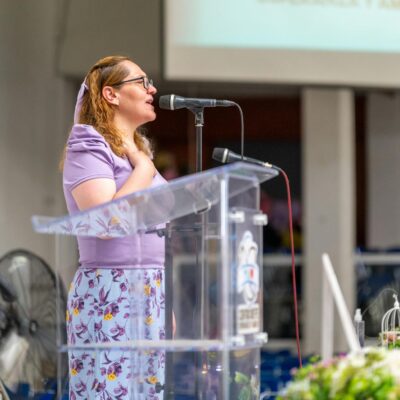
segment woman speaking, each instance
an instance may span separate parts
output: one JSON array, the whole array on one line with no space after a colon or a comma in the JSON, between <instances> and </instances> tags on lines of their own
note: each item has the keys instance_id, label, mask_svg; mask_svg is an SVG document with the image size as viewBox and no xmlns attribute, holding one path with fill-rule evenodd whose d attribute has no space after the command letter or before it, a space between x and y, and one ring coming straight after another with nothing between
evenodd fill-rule
<instances>
[{"instance_id":1,"label":"woman speaking","mask_svg":"<svg viewBox=\"0 0 400 400\"><path fill-rule=\"evenodd\" d=\"M140 131L140 126L155 119L156 115L152 103L156 90L152 81L140 67L126 57L111 56L99 60L89 71L80 89L75 110L74 123L66 145L63 167L63 185L65 198L69 213L73 214L122 197L137 191L165 183L153 165L151 144ZM78 237L80 264L69 290L67 313L68 344L72 346L113 342L124 342L135 339L161 340L165 338L164 287L164 240L155 234L139 234L114 239L87 237ZM138 352L115 348L106 350L96 351L69 350L70 399L161 399L164 380L165 352Z\"/></svg>"}]
</instances>

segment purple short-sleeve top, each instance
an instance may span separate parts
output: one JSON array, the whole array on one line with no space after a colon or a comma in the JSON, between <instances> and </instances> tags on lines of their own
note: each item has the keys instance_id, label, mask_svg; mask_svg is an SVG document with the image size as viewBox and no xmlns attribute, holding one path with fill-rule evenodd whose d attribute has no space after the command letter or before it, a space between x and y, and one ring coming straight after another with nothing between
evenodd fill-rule
<instances>
[{"instance_id":1,"label":"purple short-sleeve top","mask_svg":"<svg viewBox=\"0 0 400 400\"><path fill-rule=\"evenodd\" d=\"M98 178L106 178L115 180L117 190L119 190L131 174L133 169L128 159L122 158L113 153L112 149L103 137L93 126L82 124L75 124L72 129L67 142L65 162L63 172L63 185L65 200L70 215L80 211L72 195L72 190L85 181ZM165 254L164 239L155 233L140 233L120 238L104 239L92 237L78 237L79 257L80 266L86 268L145 268L164 267ZM151 187L166 183L165 179L158 172L153 180Z\"/></svg>"}]
</instances>

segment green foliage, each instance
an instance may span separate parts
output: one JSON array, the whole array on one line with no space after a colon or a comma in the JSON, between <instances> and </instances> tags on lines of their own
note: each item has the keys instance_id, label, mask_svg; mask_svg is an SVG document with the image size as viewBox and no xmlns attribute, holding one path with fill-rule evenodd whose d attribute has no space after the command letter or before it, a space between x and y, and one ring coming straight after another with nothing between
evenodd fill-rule
<instances>
[{"instance_id":1,"label":"green foliage","mask_svg":"<svg viewBox=\"0 0 400 400\"><path fill-rule=\"evenodd\" d=\"M236 393L238 393L237 396L238 400L250 400L255 399L259 397L259 385L258 380L256 375L248 376L239 371L235 371L234 378L234 383L237 389Z\"/></svg>"},{"instance_id":2,"label":"green foliage","mask_svg":"<svg viewBox=\"0 0 400 400\"><path fill-rule=\"evenodd\" d=\"M240 372L236 371L235 373L235 377L234 379L235 383L240 384L248 384L250 383L250 379L247 376Z\"/></svg>"},{"instance_id":3,"label":"green foliage","mask_svg":"<svg viewBox=\"0 0 400 400\"><path fill-rule=\"evenodd\" d=\"M346 356L338 357L328 362L320 361L309 364L296 371L293 381L288 384L282 394L278 396L278 400L395 400L400 399L400 351L396 350L389 351L383 348L368 348L359 353L352 353Z\"/></svg>"}]
</instances>

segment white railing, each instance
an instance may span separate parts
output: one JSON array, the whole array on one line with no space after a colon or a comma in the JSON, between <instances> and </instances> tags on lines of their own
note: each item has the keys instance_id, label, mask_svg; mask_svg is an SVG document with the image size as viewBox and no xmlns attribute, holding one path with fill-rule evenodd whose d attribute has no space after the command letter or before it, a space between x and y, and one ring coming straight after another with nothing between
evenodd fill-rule
<instances>
[{"instance_id":1,"label":"white railing","mask_svg":"<svg viewBox=\"0 0 400 400\"><path fill-rule=\"evenodd\" d=\"M375 265L400 265L400 252L387 253L381 252L372 252L364 253L354 252L354 264ZM291 254L282 254L274 253L272 254L265 254L263 257L263 263L264 267L291 267ZM303 255L295 255L295 261L296 265L301 265L303 261Z\"/></svg>"}]
</instances>

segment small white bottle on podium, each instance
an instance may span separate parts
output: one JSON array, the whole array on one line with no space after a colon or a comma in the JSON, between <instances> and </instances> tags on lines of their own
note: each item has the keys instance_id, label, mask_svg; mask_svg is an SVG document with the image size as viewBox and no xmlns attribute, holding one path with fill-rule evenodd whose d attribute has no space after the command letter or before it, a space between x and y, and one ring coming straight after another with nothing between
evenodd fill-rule
<instances>
[{"instance_id":1,"label":"small white bottle on podium","mask_svg":"<svg viewBox=\"0 0 400 400\"><path fill-rule=\"evenodd\" d=\"M357 308L354 317L354 324L356 335L359 341L360 345L360 347L364 347L365 337L365 323L362 318L361 309Z\"/></svg>"}]
</instances>

